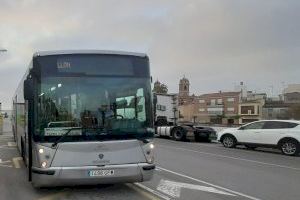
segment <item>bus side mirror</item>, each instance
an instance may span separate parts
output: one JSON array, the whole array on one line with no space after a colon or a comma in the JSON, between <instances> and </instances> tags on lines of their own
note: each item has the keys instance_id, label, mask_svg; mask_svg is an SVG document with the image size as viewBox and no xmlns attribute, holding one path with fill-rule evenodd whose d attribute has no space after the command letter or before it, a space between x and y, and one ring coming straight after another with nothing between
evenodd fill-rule
<instances>
[{"instance_id":1,"label":"bus side mirror","mask_svg":"<svg viewBox=\"0 0 300 200\"><path fill-rule=\"evenodd\" d=\"M24 86L23 90L24 94L24 99L27 100L33 100L34 96L33 81L32 79L26 79L24 82Z\"/></svg>"}]
</instances>

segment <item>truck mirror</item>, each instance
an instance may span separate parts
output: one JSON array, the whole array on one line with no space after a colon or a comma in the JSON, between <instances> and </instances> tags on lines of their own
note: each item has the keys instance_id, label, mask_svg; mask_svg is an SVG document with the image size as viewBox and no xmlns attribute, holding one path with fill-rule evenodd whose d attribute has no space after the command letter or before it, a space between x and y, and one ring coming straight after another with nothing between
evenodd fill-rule
<instances>
[{"instance_id":1,"label":"truck mirror","mask_svg":"<svg viewBox=\"0 0 300 200\"><path fill-rule=\"evenodd\" d=\"M26 79L24 82L23 89L24 95L24 99L27 100L33 100L34 96L34 89L33 85L34 87L33 80L31 79Z\"/></svg>"}]
</instances>

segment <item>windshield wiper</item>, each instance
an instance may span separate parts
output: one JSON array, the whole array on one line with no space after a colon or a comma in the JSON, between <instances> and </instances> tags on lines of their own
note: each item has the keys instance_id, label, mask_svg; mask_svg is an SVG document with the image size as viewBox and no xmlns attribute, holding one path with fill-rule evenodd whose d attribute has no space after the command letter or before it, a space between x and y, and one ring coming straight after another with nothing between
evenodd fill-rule
<instances>
[{"instance_id":1,"label":"windshield wiper","mask_svg":"<svg viewBox=\"0 0 300 200\"><path fill-rule=\"evenodd\" d=\"M71 128L65 133L57 140L51 145L52 148L56 147L58 143L61 143L59 142L63 141L63 139L67 136L68 136L69 133L73 130L80 130L84 128L80 127L73 127L75 128Z\"/></svg>"},{"instance_id":2,"label":"windshield wiper","mask_svg":"<svg viewBox=\"0 0 300 200\"><path fill-rule=\"evenodd\" d=\"M80 130L84 129L86 130L90 129L95 130L103 130L103 127L76 127L72 128L68 129L69 130L65 133L57 140L51 145L52 147L53 148L57 146L57 144L63 141L65 137L67 137L72 130Z\"/></svg>"}]
</instances>

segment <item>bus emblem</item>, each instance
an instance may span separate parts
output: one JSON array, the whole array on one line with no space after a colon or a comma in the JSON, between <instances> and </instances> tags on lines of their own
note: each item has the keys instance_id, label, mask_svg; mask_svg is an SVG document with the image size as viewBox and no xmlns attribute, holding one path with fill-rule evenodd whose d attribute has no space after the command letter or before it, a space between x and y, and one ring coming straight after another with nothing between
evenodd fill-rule
<instances>
[{"instance_id":1,"label":"bus emblem","mask_svg":"<svg viewBox=\"0 0 300 200\"><path fill-rule=\"evenodd\" d=\"M104 155L103 154L99 154L99 158L102 159L103 159Z\"/></svg>"}]
</instances>

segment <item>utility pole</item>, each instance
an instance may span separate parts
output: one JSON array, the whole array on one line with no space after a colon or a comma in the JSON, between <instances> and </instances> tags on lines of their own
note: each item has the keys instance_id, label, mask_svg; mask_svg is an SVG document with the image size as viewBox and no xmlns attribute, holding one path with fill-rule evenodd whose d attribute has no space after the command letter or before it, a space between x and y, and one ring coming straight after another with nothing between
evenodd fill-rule
<instances>
[{"instance_id":1,"label":"utility pole","mask_svg":"<svg viewBox=\"0 0 300 200\"><path fill-rule=\"evenodd\" d=\"M0 49L0 53L3 53L8 51L5 49ZM2 109L2 103L0 101L0 112Z\"/></svg>"}]
</instances>

